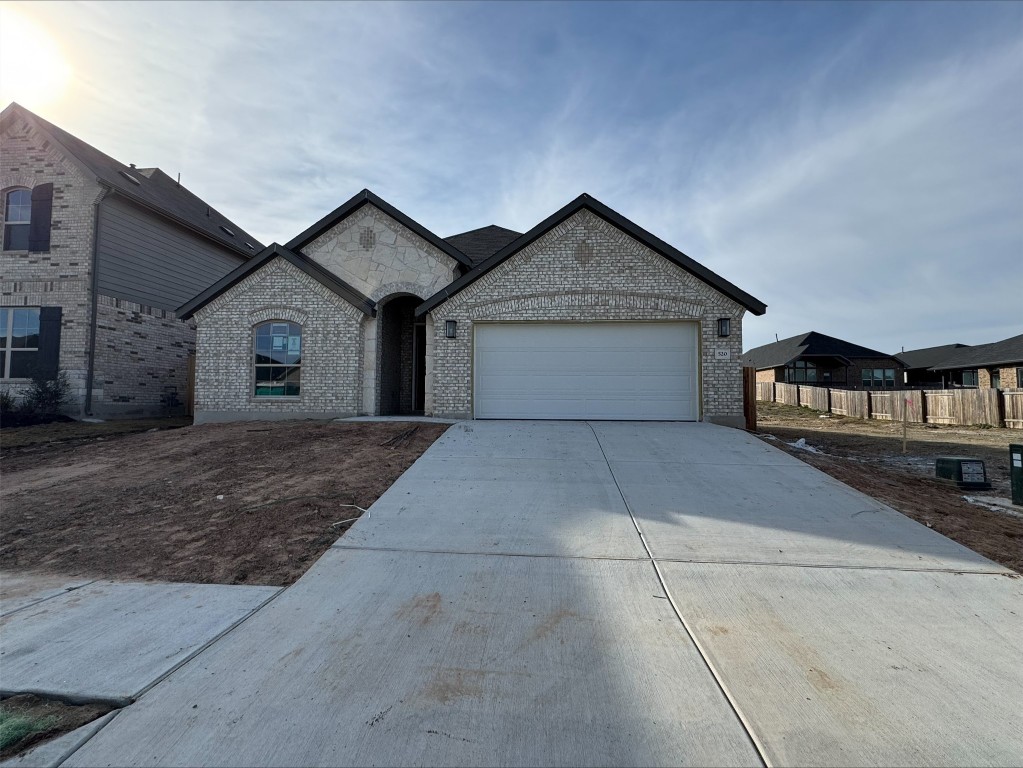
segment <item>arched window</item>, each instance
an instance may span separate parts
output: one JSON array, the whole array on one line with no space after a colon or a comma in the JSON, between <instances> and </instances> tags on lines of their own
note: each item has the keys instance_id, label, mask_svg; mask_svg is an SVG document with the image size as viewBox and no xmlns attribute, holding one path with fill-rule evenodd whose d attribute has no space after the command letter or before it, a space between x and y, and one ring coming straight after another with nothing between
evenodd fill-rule
<instances>
[{"instance_id":1,"label":"arched window","mask_svg":"<svg viewBox=\"0 0 1023 768\"><path fill-rule=\"evenodd\" d=\"M284 321L270 321L255 326L254 349L254 363L255 377L254 394L258 397L297 397L300 393L300 383L302 343L302 330L300 324Z\"/></svg>"},{"instance_id":2,"label":"arched window","mask_svg":"<svg viewBox=\"0 0 1023 768\"><path fill-rule=\"evenodd\" d=\"M8 191L5 196L4 215L4 229L3 250L29 250L29 236L31 221L31 210L32 194L30 189L19 188Z\"/></svg>"}]
</instances>

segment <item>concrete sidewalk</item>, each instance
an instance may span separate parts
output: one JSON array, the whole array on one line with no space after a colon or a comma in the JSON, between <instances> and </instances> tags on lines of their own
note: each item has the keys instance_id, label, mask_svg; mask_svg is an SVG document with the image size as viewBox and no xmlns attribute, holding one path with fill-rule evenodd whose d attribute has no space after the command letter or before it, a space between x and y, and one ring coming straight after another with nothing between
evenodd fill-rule
<instances>
[{"instance_id":1,"label":"concrete sidewalk","mask_svg":"<svg viewBox=\"0 0 1023 768\"><path fill-rule=\"evenodd\" d=\"M65 765L477 765L1018 764L1023 761L1021 583L998 566L744 433L703 424L540 422L471 422L450 428L301 580L235 630L152 689L71 756Z\"/></svg>"}]
</instances>

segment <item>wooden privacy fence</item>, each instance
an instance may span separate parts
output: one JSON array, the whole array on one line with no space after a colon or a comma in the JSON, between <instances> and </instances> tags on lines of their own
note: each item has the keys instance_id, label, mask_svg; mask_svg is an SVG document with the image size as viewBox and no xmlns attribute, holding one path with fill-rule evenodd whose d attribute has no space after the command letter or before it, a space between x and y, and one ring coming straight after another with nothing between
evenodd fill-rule
<instances>
[{"instance_id":1,"label":"wooden privacy fence","mask_svg":"<svg viewBox=\"0 0 1023 768\"><path fill-rule=\"evenodd\" d=\"M987 425L1023 429L1023 388L1000 390L990 388L976 389L857 391L781 383L762 383L757 383L756 396L758 400L808 407L812 409L857 418L902 421L905 413L905 420L910 422L952 425Z\"/></svg>"},{"instance_id":2,"label":"wooden privacy fence","mask_svg":"<svg viewBox=\"0 0 1023 768\"><path fill-rule=\"evenodd\" d=\"M1023 389L1009 389L1001 391L1004 401L1004 420L1007 428L1023 429Z\"/></svg>"}]
</instances>

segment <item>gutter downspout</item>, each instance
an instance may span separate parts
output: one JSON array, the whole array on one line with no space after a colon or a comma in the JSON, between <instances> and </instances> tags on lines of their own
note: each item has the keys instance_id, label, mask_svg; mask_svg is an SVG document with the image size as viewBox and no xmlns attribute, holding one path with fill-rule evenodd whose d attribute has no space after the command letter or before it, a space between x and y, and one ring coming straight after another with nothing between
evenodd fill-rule
<instances>
[{"instance_id":1,"label":"gutter downspout","mask_svg":"<svg viewBox=\"0 0 1023 768\"><path fill-rule=\"evenodd\" d=\"M99 184L103 190L94 205L91 294L90 327L89 333L88 358L84 412L87 416L92 416L92 404L97 328L98 306L99 266L98 260L99 247L99 221L100 205L111 192L111 188L101 183Z\"/></svg>"}]
</instances>

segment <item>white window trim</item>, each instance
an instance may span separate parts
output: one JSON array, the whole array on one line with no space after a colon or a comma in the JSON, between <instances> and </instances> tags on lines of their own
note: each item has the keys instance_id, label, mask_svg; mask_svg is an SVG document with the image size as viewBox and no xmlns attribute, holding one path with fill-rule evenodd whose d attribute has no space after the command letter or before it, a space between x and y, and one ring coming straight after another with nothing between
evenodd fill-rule
<instances>
[{"instance_id":1,"label":"white window trim","mask_svg":"<svg viewBox=\"0 0 1023 768\"><path fill-rule=\"evenodd\" d=\"M39 352L39 347L29 348L28 347L13 349L11 345L13 336L13 318L15 310L34 309L40 314L41 307L30 307L17 306L13 307L0 307L0 312L7 313L7 331L2 350L5 354L3 369L0 373L0 380L17 382L30 381L30 377L23 377L11 378L9 374L10 371L13 353L30 352Z\"/></svg>"}]
</instances>

